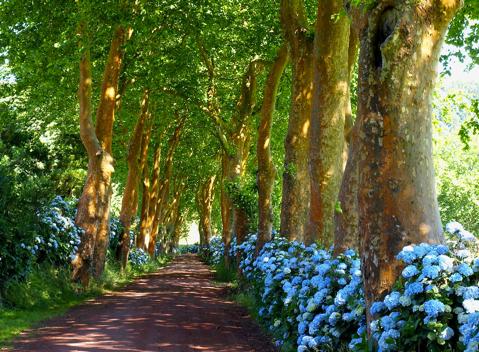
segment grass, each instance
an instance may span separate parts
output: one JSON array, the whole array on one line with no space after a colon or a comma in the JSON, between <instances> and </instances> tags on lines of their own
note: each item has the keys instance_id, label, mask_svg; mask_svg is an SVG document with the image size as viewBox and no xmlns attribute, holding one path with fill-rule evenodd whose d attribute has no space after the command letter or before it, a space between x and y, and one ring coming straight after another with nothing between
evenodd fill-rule
<instances>
[{"instance_id":1,"label":"grass","mask_svg":"<svg viewBox=\"0 0 479 352\"><path fill-rule=\"evenodd\" d=\"M91 283L88 288L83 288L79 285L71 282L69 277L70 273L67 269L61 269L46 265L37 266L24 280L19 282L14 281L8 284L4 292L4 303L2 307L0 300L0 348L11 346L13 338L23 331L36 325L41 321L64 314L68 309L85 301L110 291L119 290L139 276L156 271L169 262L170 258L164 257L149 262L141 267L130 267L122 273L116 264L107 264L101 280Z\"/></svg>"},{"instance_id":2,"label":"grass","mask_svg":"<svg viewBox=\"0 0 479 352\"><path fill-rule=\"evenodd\" d=\"M237 271L235 265L231 265L227 268L222 260L220 263L213 266L213 268L215 276L215 280L222 283L233 283L237 282Z\"/></svg>"}]
</instances>

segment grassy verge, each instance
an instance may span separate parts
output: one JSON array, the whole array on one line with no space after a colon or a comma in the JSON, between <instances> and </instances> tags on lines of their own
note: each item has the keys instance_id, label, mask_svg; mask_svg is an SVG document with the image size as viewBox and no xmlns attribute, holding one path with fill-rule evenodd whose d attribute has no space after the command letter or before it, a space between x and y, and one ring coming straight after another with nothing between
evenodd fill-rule
<instances>
[{"instance_id":1,"label":"grassy verge","mask_svg":"<svg viewBox=\"0 0 479 352\"><path fill-rule=\"evenodd\" d=\"M87 300L108 292L120 289L141 275L153 272L164 266L169 262L170 258L162 257L148 263L140 267L130 267L122 273L118 266L113 264L107 264L104 274L101 280L94 282L86 289L70 281L68 270L45 265L39 266L32 271L24 281L10 283L4 291L4 305L0 307L0 348L9 347L13 338L23 331L34 326L45 319L64 314L68 309Z\"/></svg>"}]
</instances>

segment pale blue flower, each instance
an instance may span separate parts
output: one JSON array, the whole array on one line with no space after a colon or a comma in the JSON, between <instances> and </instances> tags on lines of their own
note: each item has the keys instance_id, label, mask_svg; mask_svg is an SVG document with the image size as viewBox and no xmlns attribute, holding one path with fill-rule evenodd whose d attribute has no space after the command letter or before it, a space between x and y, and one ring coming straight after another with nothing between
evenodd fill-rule
<instances>
[{"instance_id":1,"label":"pale blue flower","mask_svg":"<svg viewBox=\"0 0 479 352\"><path fill-rule=\"evenodd\" d=\"M446 341L450 339L454 336L454 332L452 328L448 327L446 327L439 335L442 339L446 340Z\"/></svg>"},{"instance_id":2,"label":"pale blue flower","mask_svg":"<svg viewBox=\"0 0 479 352\"><path fill-rule=\"evenodd\" d=\"M456 232L464 230L463 226L459 223L454 221L452 222L448 222L450 223L446 224L446 231L452 234L456 233Z\"/></svg>"},{"instance_id":3,"label":"pale blue flower","mask_svg":"<svg viewBox=\"0 0 479 352\"><path fill-rule=\"evenodd\" d=\"M426 314L430 317L434 318L438 316L440 314L445 312L446 308L446 307L441 301L434 299L433 299L426 301L424 304L424 310Z\"/></svg>"},{"instance_id":4,"label":"pale blue flower","mask_svg":"<svg viewBox=\"0 0 479 352\"><path fill-rule=\"evenodd\" d=\"M472 269L469 265L465 263L462 263L457 266L456 271L460 273L462 275L467 277L473 275L473 273L474 273Z\"/></svg>"},{"instance_id":5,"label":"pale blue flower","mask_svg":"<svg viewBox=\"0 0 479 352\"><path fill-rule=\"evenodd\" d=\"M412 265L409 265L405 267L402 272L402 276L407 279L408 279L420 273L416 266Z\"/></svg>"},{"instance_id":6,"label":"pale blue flower","mask_svg":"<svg viewBox=\"0 0 479 352\"><path fill-rule=\"evenodd\" d=\"M463 306L467 313L474 313L479 312L479 300L471 299L465 299L463 302Z\"/></svg>"},{"instance_id":7,"label":"pale blue flower","mask_svg":"<svg viewBox=\"0 0 479 352\"><path fill-rule=\"evenodd\" d=\"M449 278L452 283L453 281L453 283L462 281L463 279L462 275L461 275L458 273L454 273L454 274L449 277L451 278Z\"/></svg>"}]
</instances>

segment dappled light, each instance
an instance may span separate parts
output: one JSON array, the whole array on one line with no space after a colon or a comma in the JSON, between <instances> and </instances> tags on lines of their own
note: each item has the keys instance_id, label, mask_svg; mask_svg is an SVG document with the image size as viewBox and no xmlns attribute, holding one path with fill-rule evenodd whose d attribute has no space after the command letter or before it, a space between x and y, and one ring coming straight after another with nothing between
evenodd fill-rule
<instances>
[{"instance_id":1,"label":"dappled light","mask_svg":"<svg viewBox=\"0 0 479 352\"><path fill-rule=\"evenodd\" d=\"M21 351L63 351L76 348L82 351L171 351L250 351L260 346L264 352L271 350L264 339L243 309L225 300L224 287L212 285L212 275L209 269L192 255L186 255L175 260L171 265L128 286L121 292L109 294L95 301L71 310L65 317L54 319L36 331L34 335L24 334L15 344L15 349Z\"/></svg>"}]
</instances>

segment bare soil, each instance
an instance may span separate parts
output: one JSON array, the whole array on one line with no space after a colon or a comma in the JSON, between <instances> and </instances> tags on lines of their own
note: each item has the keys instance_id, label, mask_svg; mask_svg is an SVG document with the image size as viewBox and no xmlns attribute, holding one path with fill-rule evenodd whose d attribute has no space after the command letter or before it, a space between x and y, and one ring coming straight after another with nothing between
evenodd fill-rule
<instances>
[{"instance_id":1,"label":"bare soil","mask_svg":"<svg viewBox=\"0 0 479 352\"><path fill-rule=\"evenodd\" d=\"M266 352L275 351L269 340L252 320L245 309L228 300L225 293L225 288L214 284L211 270L194 255L185 255L176 258L171 264L158 272L139 279L121 291L112 293L73 308L64 316L52 319L37 328L22 334L14 343L14 351L47 351L51 352L64 351L161 351L170 352L195 351L236 352L257 351Z\"/></svg>"}]
</instances>

